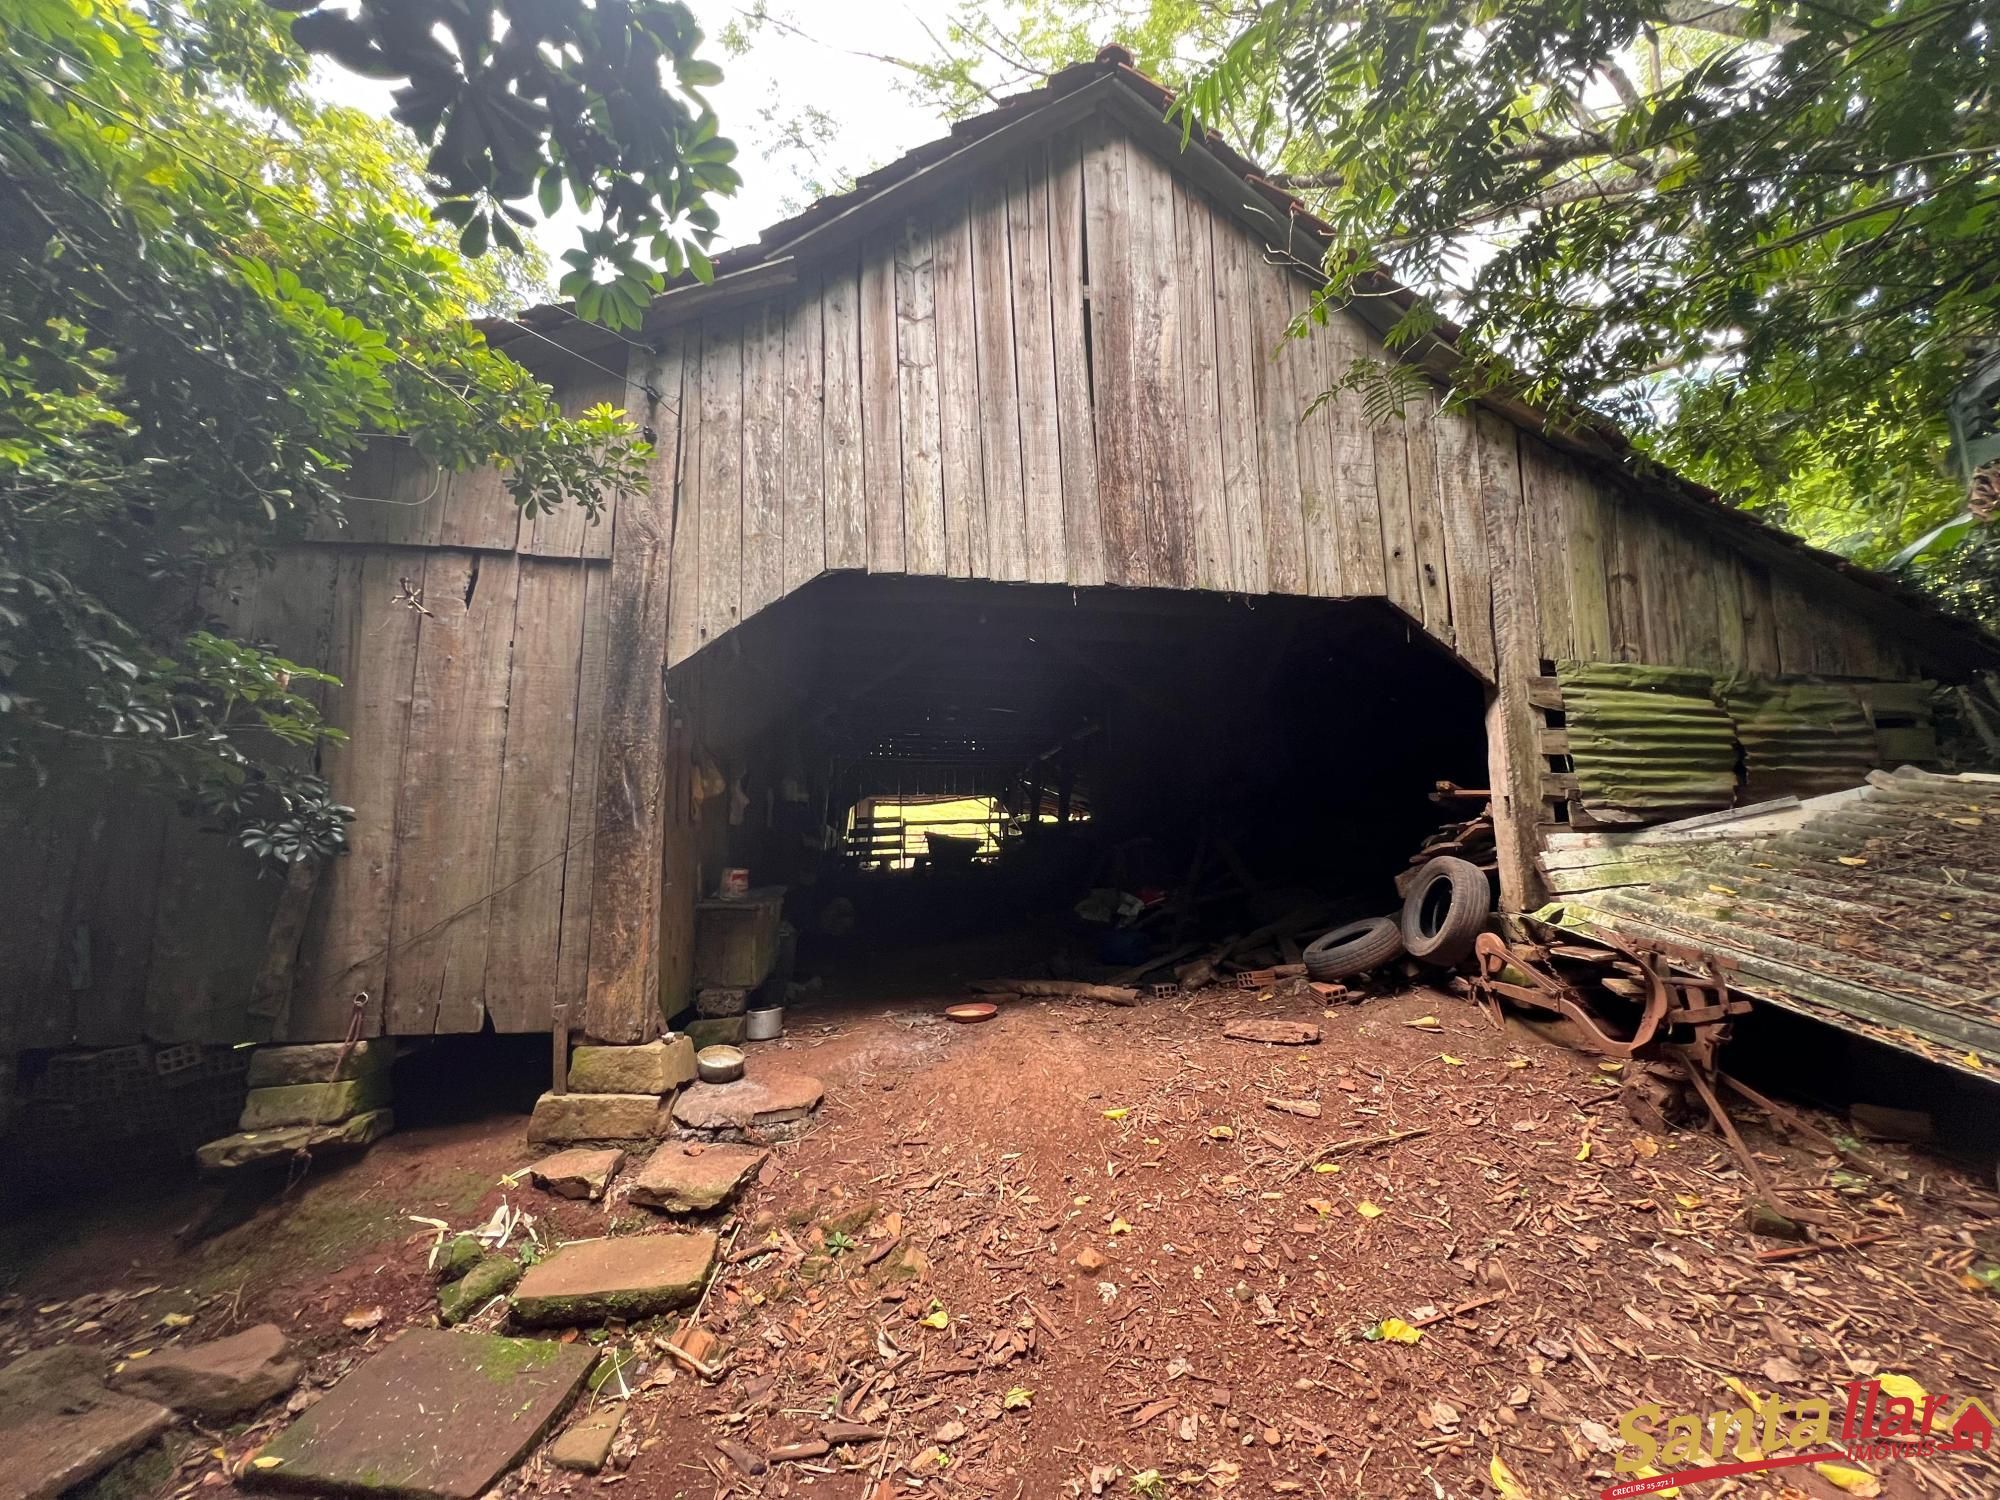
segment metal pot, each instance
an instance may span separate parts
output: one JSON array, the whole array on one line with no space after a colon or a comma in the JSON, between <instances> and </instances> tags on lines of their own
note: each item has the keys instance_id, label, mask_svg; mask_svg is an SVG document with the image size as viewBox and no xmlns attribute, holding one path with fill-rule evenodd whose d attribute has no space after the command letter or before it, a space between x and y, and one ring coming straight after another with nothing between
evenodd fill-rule
<instances>
[{"instance_id":1,"label":"metal pot","mask_svg":"<svg viewBox=\"0 0 2000 1500\"><path fill-rule=\"evenodd\" d=\"M718 1084L732 1082L743 1077L745 1069L745 1056L738 1048L726 1045L715 1045L700 1050L695 1057L698 1076L702 1082Z\"/></svg>"},{"instance_id":2,"label":"metal pot","mask_svg":"<svg viewBox=\"0 0 2000 1500\"><path fill-rule=\"evenodd\" d=\"M783 1024L784 1012L782 1007L748 1010L745 1015L745 1038L754 1041L765 1041L777 1039L783 1034Z\"/></svg>"}]
</instances>

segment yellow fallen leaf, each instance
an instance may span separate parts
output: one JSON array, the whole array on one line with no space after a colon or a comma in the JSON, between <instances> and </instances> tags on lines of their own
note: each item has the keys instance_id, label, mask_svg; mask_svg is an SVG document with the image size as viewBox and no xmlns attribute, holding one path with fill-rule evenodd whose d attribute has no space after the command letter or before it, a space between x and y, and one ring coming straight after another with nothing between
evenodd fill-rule
<instances>
[{"instance_id":1,"label":"yellow fallen leaf","mask_svg":"<svg viewBox=\"0 0 2000 1500\"><path fill-rule=\"evenodd\" d=\"M1505 1065L1510 1070L1520 1070L1528 1068L1531 1064L1529 1059L1522 1057L1509 1058Z\"/></svg>"},{"instance_id":2,"label":"yellow fallen leaf","mask_svg":"<svg viewBox=\"0 0 2000 1500\"><path fill-rule=\"evenodd\" d=\"M1835 862L1848 867L1864 867L1868 862L1866 858L1854 856L1839 856Z\"/></svg>"},{"instance_id":3,"label":"yellow fallen leaf","mask_svg":"<svg viewBox=\"0 0 2000 1500\"><path fill-rule=\"evenodd\" d=\"M1741 1379L1733 1375L1724 1375L1723 1381L1730 1391L1748 1406L1755 1408L1760 1407L1762 1398Z\"/></svg>"},{"instance_id":4,"label":"yellow fallen leaf","mask_svg":"<svg viewBox=\"0 0 2000 1500\"><path fill-rule=\"evenodd\" d=\"M1440 1054L1441 1060L1446 1064L1450 1066L1465 1066L1464 1060L1450 1054Z\"/></svg>"},{"instance_id":5,"label":"yellow fallen leaf","mask_svg":"<svg viewBox=\"0 0 2000 1500\"><path fill-rule=\"evenodd\" d=\"M259 1456L252 1460L252 1466L261 1470L266 1470L280 1465L284 1460L278 1456Z\"/></svg>"},{"instance_id":6,"label":"yellow fallen leaf","mask_svg":"<svg viewBox=\"0 0 2000 1500\"><path fill-rule=\"evenodd\" d=\"M1575 1155L1575 1160L1582 1162L1590 1159L1592 1152L1592 1142L1586 1137L1581 1143Z\"/></svg>"},{"instance_id":7,"label":"yellow fallen leaf","mask_svg":"<svg viewBox=\"0 0 2000 1500\"><path fill-rule=\"evenodd\" d=\"M1684 1209L1692 1210L1700 1208L1704 1202L1700 1196L1688 1193L1677 1193L1676 1198L1677 1203Z\"/></svg>"},{"instance_id":8,"label":"yellow fallen leaf","mask_svg":"<svg viewBox=\"0 0 2000 1500\"><path fill-rule=\"evenodd\" d=\"M1495 1454L1491 1458L1489 1465L1489 1476L1501 1500L1533 1500L1518 1477L1499 1455Z\"/></svg>"},{"instance_id":9,"label":"yellow fallen leaf","mask_svg":"<svg viewBox=\"0 0 2000 1500\"><path fill-rule=\"evenodd\" d=\"M1879 1496L1882 1492L1880 1481L1876 1477L1864 1470L1828 1462L1819 1462L1812 1465L1813 1470L1845 1493L1865 1498Z\"/></svg>"},{"instance_id":10,"label":"yellow fallen leaf","mask_svg":"<svg viewBox=\"0 0 2000 1500\"><path fill-rule=\"evenodd\" d=\"M1603 1060L1598 1063L1598 1070L1610 1074L1616 1074L1623 1071L1625 1065L1622 1060Z\"/></svg>"},{"instance_id":11,"label":"yellow fallen leaf","mask_svg":"<svg viewBox=\"0 0 2000 1500\"><path fill-rule=\"evenodd\" d=\"M1735 889L1721 884L1711 883L1706 887L1710 892L1726 896L1733 896L1740 893Z\"/></svg>"},{"instance_id":12,"label":"yellow fallen leaf","mask_svg":"<svg viewBox=\"0 0 2000 1500\"><path fill-rule=\"evenodd\" d=\"M1322 1161L1314 1164L1311 1170L1314 1174L1325 1175L1337 1174L1342 1170L1341 1166L1335 1163Z\"/></svg>"},{"instance_id":13,"label":"yellow fallen leaf","mask_svg":"<svg viewBox=\"0 0 2000 1500\"><path fill-rule=\"evenodd\" d=\"M160 1318L158 1326L170 1330L184 1328L190 1326L194 1321L193 1315L179 1312L169 1312Z\"/></svg>"},{"instance_id":14,"label":"yellow fallen leaf","mask_svg":"<svg viewBox=\"0 0 2000 1500\"><path fill-rule=\"evenodd\" d=\"M1977 1070L1985 1070L1986 1064L1977 1052L1969 1051L1963 1055L1962 1060L1969 1066Z\"/></svg>"},{"instance_id":15,"label":"yellow fallen leaf","mask_svg":"<svg viewBox=\"0 0 2000 1500\"><path fill-rule=\"evenodd\" d=\"M1208 1135L1213 1139L1220 1141L1226 1141L1234 1138L1235 1133L1232 1127L1224 1125L1218 1125L1210 1128Z\"/></svg>"},{"instance_id":16,"label":"yellow fallen leaf","mask_svg":"<svg viewBox=\"0 0 2000 1500\"><path fill-rule=\"evenodd\" d=\"M1937 913L1938 920L1949 921L1954 920L1954 914L1949 911L1941 911Z\"/></svg>"},{"instance_id":17,"label":"yellow fallen leaf","mask_svg":"<svg viewBox=\"0 0 2000 1500\"><path fill-rule=\"evenodd\" d=\"M1925 1389L1913 1378L1899 1374L1881 1374L1876 1377L1882 1391L1886 1395L1911 1400L1920 1410L1928 1395Z\"/></svg>"},{"instance_id":18,"label":"yellow fallen leaf","mask_svg":"<svg viewBox=\"0 0 2000 1500\"><path fill-rule=\"evenodd\" d=\"M1437 1031L1442 1031L1442 1025L1434 1015L1425 1015L1403 1023L1409 1027Z\"/></svg>"},{"instance_id":19,"label":"yellow fallen leaf","mask_svg":"<svg viewBox=\"0 0 2000 1500\"><path fill-rule=\"evenodd\" d=\"M1374 1341L1383 1341L1413 1346L1421 1341L1424 1332L1402 1319L1391 1317L1382 1320L1368 1331L1367 1337Z\"/></svg>"},{"instance_id":20,"label":"yellow fallen leaf","mask_svg":"<svg viewBox=\"0 0 2000 1500\"><path fill-rule=\"evenodd\" d=\"M1028 1409L1032 1404L1034 1393L1031 1389L1019 1386L1010 1389L1004 1396L1002 1403L1004 1409Z\"/></svg>"},{"instance_id":21,"label":"yellow fallen leaf","mask_svg":"<svg viewBox=\"0 0 2000 1500\"><path fill-rule=\"evenodd\" d=\"M1371 1219L1381 1216L1385 1211L1370 1201L1363 1200L1357 1207L1357 1212L1364 1218Z\"/></svg>"},{"instance_id":22,"label":"yellow fallen leaf","mask_svg":"<svg viewBox=\"0 0 2000 1500\"><path fill-rule=\"evenodd\" d=\"M1107 1229L1106 1233L1113 1236L1131 1233L1133 1226L1120 1216L1115 1218Z\"/></svg>"},{"instance_id":23,"label":"yellow fallen leaf","mask_svg":"<svg viewBox=\"0 0 2000 1500\"><path fill-rule=\"evenodd\" d=\"M1983 819L1971 816L1963 817L1953 817L1950 821L1957 825L1967 827L1983 827Z\"/></svg>"},{"instance_id":24,"label":"yellow fallen leaf","mask_svg":"<svg viewBox=\"0 0 2000 1500\"><path fill-rule=\"evenodd\" d=\"M945 1309L939 1306L918 1320L922 1326L938 1330L943 1330L949 1326L949 1316Z\"/></svg>"},{"instance_id":25,"label":"yellow fallen leaf","mask_svg":"<svg viewBox=\"0 0 2000 1500\"><path fill-rule=\"evenodd\" d=\"M1115 1121L1122 1120L1128 1116L1130 1112L1129 1107L1118 1107L1102 1111L1104 1118Z\"/></svg>"}]
</instances>

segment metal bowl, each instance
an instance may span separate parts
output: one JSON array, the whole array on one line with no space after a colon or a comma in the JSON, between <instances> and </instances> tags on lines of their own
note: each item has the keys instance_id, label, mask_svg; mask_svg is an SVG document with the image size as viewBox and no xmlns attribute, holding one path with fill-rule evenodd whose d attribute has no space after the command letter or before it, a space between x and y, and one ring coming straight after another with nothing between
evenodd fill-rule
<instances>
[{"instance_id":1,"label":"metal bowl","mask_svg":"<svg viewBox=\"0 0 2000 1500\"><path fill-rule=\"evenodd\" d=\"M952 1005L943 1012L950 1021L966 1024L978 1023L993 1019L997 1014L997 1007L990 1003L975 1002Z\"/></svg>"},{"instance_id":2,"label":"metal bowl","mask_svg":"<svg viewBox=\"0 0 2000 1500\"><path fill-rule=\"evenodd\" d=\"M699 1080L708 1083L728 1083L742 1078L745 1071L745 1054L735 1046L715 1045L699 1050L695 1059Z\"/></svg>"}]
</instances>

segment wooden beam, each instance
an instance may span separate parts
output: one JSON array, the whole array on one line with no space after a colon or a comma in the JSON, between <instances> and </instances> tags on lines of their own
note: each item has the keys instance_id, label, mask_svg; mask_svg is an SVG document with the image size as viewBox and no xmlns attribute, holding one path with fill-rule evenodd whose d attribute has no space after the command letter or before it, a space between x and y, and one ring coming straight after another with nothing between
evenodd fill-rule
<instances>
[{"instance_id":1,"label":"wooden beam","mask_svg":"<svg viewBox=\"0 0 2000 1500\"><path fill-rule=\"evenodd\" d=\"M665 683L670 575L674 551L682 457L679 443L661 441L645 488L620 498L607 604L607 655L594 843L590 956L582 1030L593 1039L615 1043L642 1043L661 1031L658 996L661 878L665 826L667 707ZM676 340L658 358L636 361L630 411L647 410L644 383L678 400L682 361Z\"/></svg>"}]
</instances>

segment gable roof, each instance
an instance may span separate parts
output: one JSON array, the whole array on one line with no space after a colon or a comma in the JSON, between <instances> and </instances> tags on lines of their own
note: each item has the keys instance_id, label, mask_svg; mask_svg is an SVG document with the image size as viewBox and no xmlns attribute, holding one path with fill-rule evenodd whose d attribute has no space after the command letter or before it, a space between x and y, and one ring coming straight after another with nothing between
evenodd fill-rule
<instances>
[{"instance_id":1,"label":"gable roof","mask_svg":"<svg viewBox=\"0 0 2000 1500\"><path fill-rule=\"evenodd\" d=\"M967 181L1018 151L1074 128L1093 115L1108 115L1274 249L1287 251L1303 266L1319 265L1334 231L1218 134L1196 124L1184 146L1180 124L1166 120L1175 92L1138 71L1125 49L1112 45L1090 60L1054 72L1044 85L1003 98L988 110L953 123L949 132L858 178L850 190L826 197L765 229L756 240L719 253L710 284L685 276L655 297L642 332L651 336L703 315L777 294L795 283L801 269L903 216L929 194ZM1850 587L1855 604L1922 638L1931 649L1966 668L2000 666L2000 639L1905 584L1812 545L1728 503L1721 495L1650 459L1609 419L1586 411L1564 419L1502 390L1479 396L1479 404L1699 524L1724 533L1745 552L1783 567L1825 569ZM601 352L632 341L580 321L567 305L551 304L479 325L496 348L530 339L583 353ZM1410 290L1382 275L1347 310L1381 337L1416 300ZM1414 350L1399 355L1448 388L1462 363L1457 326L1443 322Z\"/></svg>"}]
</instances>

